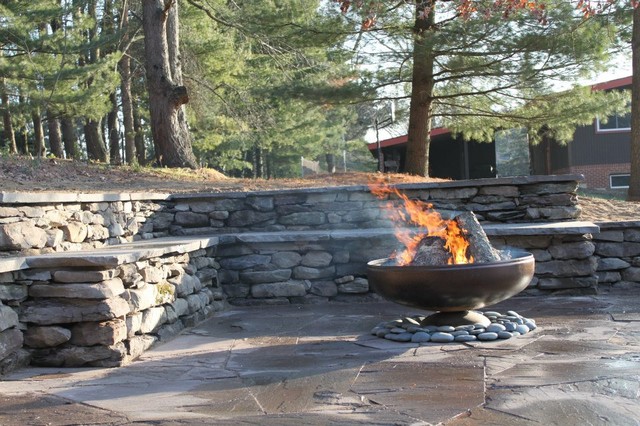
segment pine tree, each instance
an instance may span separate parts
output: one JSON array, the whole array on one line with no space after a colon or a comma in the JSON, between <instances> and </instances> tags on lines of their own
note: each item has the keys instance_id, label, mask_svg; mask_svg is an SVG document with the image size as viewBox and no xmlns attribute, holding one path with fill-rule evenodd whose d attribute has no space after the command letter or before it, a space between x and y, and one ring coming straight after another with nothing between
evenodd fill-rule
<instances>
[{"instance_id":1,"label":"pine tree","mask_svg":"<svg viewBox=\"0 0 640 426\"><path fill-rule=\"evenodd\" d=\"M573 127L584 122L585 115L575 116L576 106L584 95L590 98L591 111L584 110L585 114L593 114L594 109L604 112L624 101L612 95L593 94L578 90L567 90L558 95L558 83L572 83L601 69L608 59L609 35L617 30L610 22L596 18L585 20L570 2L557 0L545 2L546 8L535 13L520 8L521 2L504 1L500 13L483 13L482 6L489 8L499 3L491 1L430 1L405 2L406 5L383 1L362 1L359 11L363 16L364 28L370 31L360 35L359 46L373 45L376 51L375 60L386 57L389 62L377 70L365 73L379 89L410 83L410 95L404 95L398 91L396 96L410 98L406 172L427 176L429 169L428 157L431 127L436 119L438 125L445 125L475 138L491 139L493 129L504 127L527 127L532 135L536 135L544 122L552 116L559 127ZM464 5L481 9L460 11ZM559 103L544 102L545 98L555 98ZM352 2L341 2L345 10ZM567 109L559 110L557 105L566 105ZM543 110L545 104L553 109Z\"/></svg>"}]
</instances>

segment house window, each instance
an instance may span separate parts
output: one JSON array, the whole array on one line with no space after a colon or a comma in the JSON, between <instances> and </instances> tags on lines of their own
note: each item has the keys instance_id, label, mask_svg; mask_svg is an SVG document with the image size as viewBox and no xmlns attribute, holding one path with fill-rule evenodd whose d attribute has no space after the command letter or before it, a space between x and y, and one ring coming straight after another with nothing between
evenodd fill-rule
<instances>
[{"instance_id":1,"label":"house window","mask_svg":"<svg viewBox=\"0 0 640 426\"><path fill-rule=\"evenodd\" d=\"M623 131L630 131L631 125L631 112L629 111L625 113L616 114L609 116L605 123L599 119L596 120L597 131L600 132Z\"/></svg>"},{"instance_id":2,"label":"house window","mask_svg":"<svg viewBox=\"0 0 640 426\"><path fill-rule=\"evenodd\" d=\"M610 188L614 189L617 188L627 188L629 187L629 183L630 175L628 174L618 174L614 175L610 175L609 177L610 181Z\"/></svg>"}]
</instances>

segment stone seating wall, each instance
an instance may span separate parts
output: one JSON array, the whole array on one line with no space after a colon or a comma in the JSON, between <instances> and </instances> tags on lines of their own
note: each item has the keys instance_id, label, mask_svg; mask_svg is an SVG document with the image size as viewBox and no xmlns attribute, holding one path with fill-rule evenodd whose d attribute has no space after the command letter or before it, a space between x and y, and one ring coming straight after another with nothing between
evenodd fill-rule
<instances>
[{"instance_id":1,"label":"stone seating wall","mask_svg":"<svg viewBox=\"0 0 640 426\"><path fill-rule=\"evenodd\" d=\"M0 193L0 255L15 256L90 249L137 240L179 235L199 235L264 231L354 229L392 227L381 207L382 200L375 198L364 185L344 187L255 192L190 194L142 194ZM485 223L543 222L576 220L580 212L575 192L582 175L563 175L457 181L427 184L404 184L397 187L410 197L427 201L444 214L451 211L472 210Z\"/></svg>"},{"instance_id":2,"label":"stone seating wall","mask_svg":"<svg viewBox=\"0 0 640 426\"><path fill-rule=\"evenodd\" d=\"M595 256L597 260L597 266L596 273L600 287L605 288L613 287L622 289L640 286L640 221L630 221L626 222L609 222L597 223L601 231L593 235L593 242L595 246Z\"/></svg>"},{"instance_id":3,"label":"stone seating wall","mask_svg":"<svg viewBox=\"0 0 640 426\"><path fill-rule=\"evenodd\" d=\"M160 246L154 246L148 242L108 248L98 251L63 253L22 258L23 265L8 265L6 261L0 261L0 273L0 374L28 362L40 366L69 367L90 366L111 367L123 365L136 358L157 341L167 340L187 327L191 327L218 311L225 309L226 303L217 280L217 264L212 256L217 239L192 239L169 239Z\"/></svg>"},{"instance_id":4,"label":"stone seating wall","mask_svg":"<svg viewBox=\"0 0 640 426\"><path fill-rule=\"evenodd\" d=\"M130 361L155 341L163 340L229 304L254 305L366 301L375 298L366 281L366 261L387 256L398 246L390 222L366 187L336 188L217 194L0 194L0 372L27 359L41 365L70 366L116 366ZM525 294L542 295L558 292L593 293L604 288L623 288L640 284L640 223L600 224L578 222L580 208L575 194L580 176L509 178L422 185L400 185L400 189L409 196L431 202L441 211L474 210L495 247L517 247L532 252L536 259L536 274Z\"/></svg>"}]
</instances>

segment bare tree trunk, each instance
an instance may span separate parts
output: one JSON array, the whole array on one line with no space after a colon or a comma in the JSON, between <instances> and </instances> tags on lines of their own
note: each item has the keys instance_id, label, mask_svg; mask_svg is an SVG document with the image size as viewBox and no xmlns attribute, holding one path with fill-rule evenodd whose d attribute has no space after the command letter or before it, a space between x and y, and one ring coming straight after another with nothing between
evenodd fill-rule
<instances>
[{"instance_id":1,"label":"bare tree trunk","mask_svg":"<svg viewBox=\"0 0 640 426\"><path fill-rule=\"evenodd\" d=\"M184 112L184 106L189 100L186 87L182 85L179 58L177 47L179 43L177 0L143 0L143 22L145 46L145 57L149 97L150 121L157 161L160 165L172 167L184 167L197 168L197 162L192 150L190 134L188 129Z\"/></svg>"},{"instance_id":2,"label":"bare tree trunk","mask_svg":"<svg viewBox=\"0 0 640 426\"><path fill-rule=\"evenodd\" d=\"M336 173L335 158L334 154L325 154L325 157L327 165L327 172L331 174Z\"/></svg>"},{"instance_id":3,"label":"bare tree trunk","mask_svg":"<svg viewBox=\"0 0 640 426\"><path fill-rule=\"evenodd\" d=\"M405 171L410 174L425 176L429 176L429 150L433 100L434 78L433 72L434 62L433 51L429 38L435 24L435 12L431 2L419 2L416 9L416 16L414 26L414 36L413 69L407 149L405 164Z\"/></svg>"},{"instance_id":4,"label":"bare tree trunk","mask_svg":"<svg viewBox=\"0 0 640 426\"><path fill-rule=\"evenodd\" d=\"M85 123L84 127L87 152L88 158L92 160L105 163L108 162L108 158L103 139L101 129L101 120L88 119Z\"/></svg>"},{"instance_id":5,"label":"bare tree trunk","mask_svg":"<svg viewBox=\"0 0 640 426\"><path fill-rule=\"evenodd\" d=\"M631 146L630 151L630 180L627 198L631 201L640 201L640 6L634 8L633 13L632 48L632 78L631 127L630 142Z\"/></svg>"},{"instance_id":6,"label":"bare tree trunk","mask_svg":"<svg viewBox=\"0 0 640 426\"><path fill-rule=\"evenodd\" d=\"M9 97L5 89L4 84L4 80L3 78L2 87L2 91L1 98L3 110L3 119L4 135L10 154L17 154L17 147L15 133L12 122L11 118L11 114L9 102Z\"/></svg>"},{"instance_id":7,"label":"bare tree trunk","mask_svg":"<svg viewBox=\"0 0 640 426\"><path fill-rule=\"evenodd\" d=\"M131 87L131 62L127 50L130 40L128 30L129 18L129 9L128 0L123 0L121 15L121 26L124 30L122 42L125 47L125 50L118 66L121 78L121 98L124 130L125 152L125 162L128 164L134 164L138 163L136 156L135 134Z\"/></svg>"},{"instance_id":8,"label":"bare tree trunk","mask_svg":"<svg viewBox=\"0 0 640 426\"><path fill-rule=\"evenodd\" d=\"M20 128L20 131L16 137L17 141L18 152L24 155L29 155L29 129L25 126Z\"/></svg>"},{"instance_id":9,"label":"bare tree trunk","mask_svg":"<svg viewBox=\"0 0 640 426\"><path fill-rule=\"evenodd\" d=\"M115 165L122 165L122 160L120 152L120 144L118 120L118 105L115 93L110 93L110 99L113 107L107 116L107 128L109 144L110 158L110 164Z\"/></svg>"},{"instance_id":10,"label":"bare tree trunk","mask_svg":"<svg viewBox=\"0 0 640 426\"><path fill-rule=\"evenodd\" d=\"M71 159L78 159L80 156L78 144L78 141L75 124L71 118L65 116L61 120L62 142L63 140L64 149L66 154L66 158Z\"/></svg>"},{"instance_id":11,"label":"bare tree trunk","mask_svg":"<svg viewBox=\"0 0 640 426\"><path fill-rule=\"evenodd\" d=\"M34 155L37 157L42 157L46 155L46 150L44 138L44 132L39 110L32 110L32 120L34 128Z\"/></svg>"},{"instance_id":12,"label":"bare tree trunk","mask_svg":"<svg viewBox=\"0 0 640 426\"><path fill-rule=\"evenodd\" d=\"M64 158L64 152L62 142L62 136L61 132L60 121L55 117L51 110L47 110L47 124L49 140L49 145L52 155L58 158Z\"/></svg>"},{"instance_id":13,"label":"bare tree trunk","mask_svg":"<svg viewBox=\"0 0 640 426\"><path fill-rule=\"evenodd\" d=\"M133 107L134 140L134 144L135 142L137 163L141 165L147 165L147 157L144 134L141 119L139 114L137 105L134 102Z\"/></svg>"}]
</instances>

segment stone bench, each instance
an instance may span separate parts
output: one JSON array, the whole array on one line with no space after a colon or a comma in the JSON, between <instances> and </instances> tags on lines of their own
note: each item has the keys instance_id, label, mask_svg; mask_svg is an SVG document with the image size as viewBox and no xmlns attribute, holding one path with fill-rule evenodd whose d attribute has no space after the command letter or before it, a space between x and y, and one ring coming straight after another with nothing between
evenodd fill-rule
<instances>
[{"instance_id":1,"label":"stone bench","mask_svg":"<svg viewBox=\"0 0 640 426\"><path fill-rule=\"evenodd\" d=\"M366 261L387 256L398 246L391 228L372 228L356 230L315 230L233 233L199 237L167 237L82 251L0 259L0 330L0 372L28 359L33 364L49 366L119 366L131 361L156 342L166 340L182 330L225 308L227 302L238 305L264 305L298 303L351 302L375 299L366 281ZM552 290L594 292L598 281L595 273L597 265L590 237L599 231L598 226L587 222L530 223L484 225L484 229L496 247L516 247L532 252L537 260L536 275L526 292L530 294L547 294Z\"/></svg>"},{"instance_id":2,"label":"stone bench","mask_svg":"<svg viewBox=\"0 0 640 426\"><path fill-rule=\"evenodd\" d=\"M366 279L366 262L373 259L387 257L399 247L392 228L373 228L358 230L256 232L220 235L220 245L215 257L220 265L219 280L230 303L241 305L283 304L292 303L321 303L329 300L348 301L372 298ZM556 222L550 223L492 224L483 226L492 243L498 248L513 247L530 251L536 258L536 275L525 293L532 294L548 294L555 291L571 291L581 293L595 293L598 281L596 274L597 262L591 237L599 232L598 226L589 222Z\"/></svg>"},{"instance_id":3,"label":"stone bench","mask_svg":"<svg viewBox=\"0 0 640 426\"><path fill-rule=\"evenodd\" d=\"M106 247L94 250L59 253L3 259L0 263L0 346L0 372L29 359L35 365L72 367L79 366L119 366L131 361L156 342L170 338L186 327L190 327L226 307L225 300L217 279L217 266L213 254L219 241L217 237L171 237L158 240L151 240Z\"/></svg>"}]
</instances>

